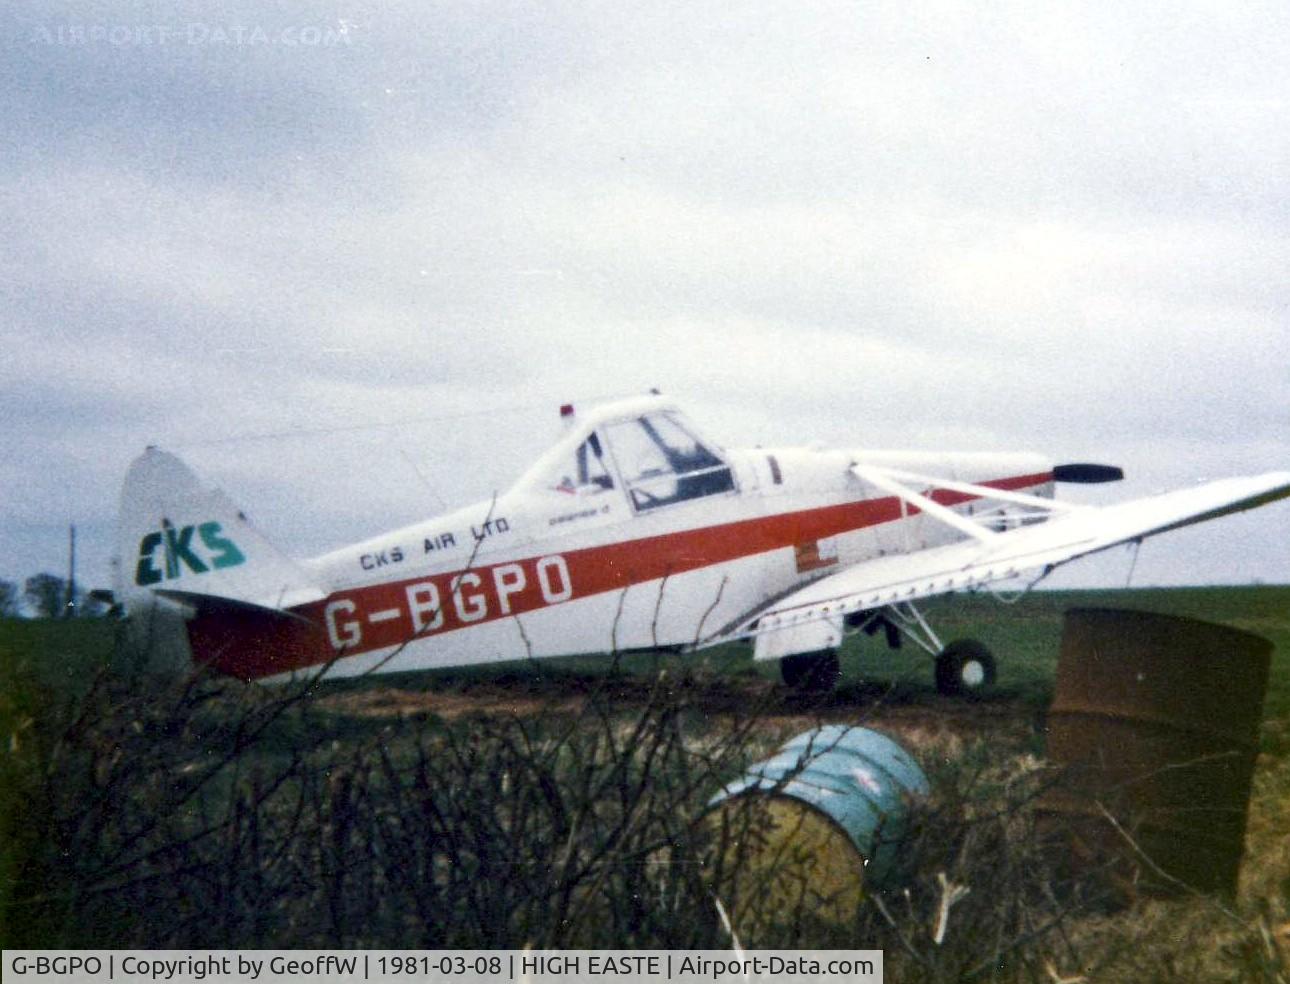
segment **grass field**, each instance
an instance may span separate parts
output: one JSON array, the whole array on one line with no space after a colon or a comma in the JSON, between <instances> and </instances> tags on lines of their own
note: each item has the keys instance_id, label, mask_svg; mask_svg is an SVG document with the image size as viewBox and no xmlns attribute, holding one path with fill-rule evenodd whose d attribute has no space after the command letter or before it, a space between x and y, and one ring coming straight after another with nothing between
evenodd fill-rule
<instances>
[{"instance_id":1,"label":"grass field","mask_svg":"<svg viewBox=\"0 0 1290 984\"><path fill-rule=\"evenodd\" d=\"M975 637L993 649L1000 665L996 689L982 701L948 700L934 693L930 659L912 645L892 653L879 638L852 637L843 649L843 683L828 697L788 693L777 685L777 666L752 664L750 647L735 644L698 654L579 658L341 681L296 692L205 680L157 694L99 673L112 662L117 628L112 622L0 621L0 942L5 945L240 946L726 945L700 882L668 883L672 911L649 906L660 843L680 851L711 793L784 738L818 722L861 723L888 731L922 760L935 788L926 834L900 912L874 896L849 935L817 927L786 942L884 948L892 980L1050 980L1063 974L1090 981L1245 980L1286 983L1290 957L1290 586L1033 593L1008 606L983 596L948 596L922 608L943 639ZM1043 711L1051 699L1064 613L1072 606L1139 609L1221 623L1266 637L1274 643L1241 887L1235 899L1142 899L1114 914L1055 902L1038 889L1029 800L1044 764ZM939 949L927 943L926 914L936 909L935 876L943 871L974 888L954 935Z\"/></svg>"},{"instance_id":2,"label":"grass field","mask_svg":"<svg viewBox=\"0 0 1290 984\"><path fill-rule=\"evenodd\" d=\"M1051 699L1065 611L1081 607L1142 610L1214 622L1263 636L1274 644L1264 718L1281 721L1290 718L1290 586L1236 587L1032 592L1013 604L1002 604L987 594L960 594L930 600L919 606L944 641L967 637L982 640L999 660L995 697L1041 708ZM853 635L842 650L843 684L864 683L863 693L886 694L895 699L934 698L930 657L909 642L899 651L888 650L880 636ZM574 657L527 665L508 664L366 681L362 686L389 686L392 678L406 688L457 686L497 679L527 681L604 672L605 657ZM777 664L753 664L748 646L736 644L672 658L640 653L622 657L618 666L624 673L650 673L662 666L687 664L717 673L779 680Z\"/></svg>"},{"instance_id":3,"label":"grass field","mask_svg":"<svg viewBox=\"0 0 1290 984\"><path fill-rule=\"evenodd\" d=\"M943 639L970 637L980 639L996 654L999 664L998 692L1003 696L1039 703L1050 699L1065 610L1077 607L1136 609L1212 621L1267 637L1275 646L1265 707L1265 718L1290 718L1290 586L1034 592L1008 606L986 595L956 595L927 601L921 608ZM13 713L12 702L35 693L75 695L111 659L116 629L109 621L0 620L0 688L7 697L3 713ZM913 691L931 688L930 661L913 645L893 653L877 638L852 636L842 651L844 679L861 679ZM605 657L573 657L534 664L513 664L373 679L363 685L379 685L393 678L406 686L431 688L474 680L523 679L602 672ZM736 644L674 659L719 672L762 675L777 680L776 666L754 667L747 647ZM620 658L620 668L627 673L652 672L660 663L660 656L634 654Z\"/></svg>"},{"instance_id":4,"label":"grass field","mask_svg":"<svg viewBox=\"0 0 1290 984\"><path fill-rule=\"evenodd\" d=\"M937 598L922 609L944 640L966 636L981 639L995 652L999 662L998 690L1019 699L1044 702L1051 698L1064 614L1067 609L1085 607L1142 610L1214 622L1269 638L1275 647L1265 703L1265 717L1280 718L1290 717L1290 587L1244 587L1240 588L1195 588L1052 592L1033 592L1012 605L1001 605L988 596ZM882 677L892 674L889 656L870 644L857 654L850 668L857 673ZM914 657L908 671L917 683L927 684L927 665Z\"/></svg>"}]
</instances>

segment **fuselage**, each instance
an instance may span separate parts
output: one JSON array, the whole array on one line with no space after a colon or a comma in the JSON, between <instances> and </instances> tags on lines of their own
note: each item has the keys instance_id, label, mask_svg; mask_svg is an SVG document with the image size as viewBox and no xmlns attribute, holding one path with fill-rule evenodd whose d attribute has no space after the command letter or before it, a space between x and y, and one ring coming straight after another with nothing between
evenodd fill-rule
<instances>
[{"instance_id":1,"label":"fuselage","mask_svg":"<svg viewBox=\"0 0 1290 984\"><path fill-rule=\"evenodd\" d=\"M227 668L245 677L272 676L330 662L335 675L665 647L685 650L725 639L733 628L790 590L856 562L959 540L963 534L854 476L854 464L875 465L1051 497L1052 466L1043 456L1025 454L946 454L803 448L725 450L701 439L672 405L648 398L605 408L571 424L563 438L506 494L302 562L327 597L290 609L298 619L275 646L243 647ZM976 508L971 496L942 489L932 497L966 514ZM194 653L202 643L200 626L192 627Z\"/></svg>"}]
</instances>

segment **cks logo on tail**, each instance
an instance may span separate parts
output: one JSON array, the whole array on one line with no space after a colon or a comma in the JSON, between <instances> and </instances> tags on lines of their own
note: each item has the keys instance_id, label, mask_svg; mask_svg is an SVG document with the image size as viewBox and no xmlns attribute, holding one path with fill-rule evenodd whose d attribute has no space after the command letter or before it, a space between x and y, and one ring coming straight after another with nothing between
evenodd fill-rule
<instances>
[{"instance_id":1,"label":"cks logo on tail","mask_svg":"<svg viewBox=\"0 0 1290 984\"><path fill-rule=\"evenodd\" d=\"M185 568L194 573L205 573L212 569L226 568L244 564L246 557L232 540L223 535L221 523L213 521L176 528L164 520L162 530L149 532L140 541L135 583L140 586L146 586L181 577ZM157 553L160 548L162 555L159 568ZM194 542L194 534L201 545L200 551Z\"/></svg>"}]
</instances>

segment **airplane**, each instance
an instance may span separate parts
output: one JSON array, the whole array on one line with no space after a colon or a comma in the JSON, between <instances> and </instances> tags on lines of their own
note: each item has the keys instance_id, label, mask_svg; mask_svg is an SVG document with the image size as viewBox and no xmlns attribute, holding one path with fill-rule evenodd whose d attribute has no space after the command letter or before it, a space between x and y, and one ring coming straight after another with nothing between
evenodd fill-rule
<instances>
[{"instance_id":1,"label":"airplane","mask_svg":"<svg viewBox=\"0 0 1290 984\"><path fill-rule=\"evenodd\" d=\"M751 640L754 661L778 661L786 685L827 689L839 679L838 649L849 632L881 633L893 648L908 638L933 658L936 687L945 694L974 695L995 678L995 656L975 640L942 641L916 606L922 599L1048 572L1079 557L1290 496L1290 470L1232 478L1107 506L1072 504L1054 498L1056 484L1114 481L1123 475L1114 465L1058 464L1031 453L934 453L809 447L726 449L702 436L673 401L654 393L577 411L562 406L563 435L508 490L490 499L308 559L291 559L265 538L223 492L208 488L175 455L151 446L129 467L122 492L117 594L132 624L175 644L178 666L202 664L243 679L282 682L310 672L338 677L570 655L655 650L690 652L735 640Z\"/></svg>"}]
</instances>

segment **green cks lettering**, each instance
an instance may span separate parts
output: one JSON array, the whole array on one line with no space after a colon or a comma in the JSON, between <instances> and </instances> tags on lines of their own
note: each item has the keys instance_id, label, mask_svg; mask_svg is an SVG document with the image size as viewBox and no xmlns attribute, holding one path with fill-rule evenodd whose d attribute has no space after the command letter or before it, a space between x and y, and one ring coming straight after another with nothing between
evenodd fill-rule
<instances>
[{"instance_id":1,"label":"green cks lettering","mask_svg":"<svg viewBox=\"0 0 1290 984\"><path fill-rule=\"evenodd\" d=\"M245 562L245 555L233 541L225 535L219 522L210 521L199 525L187 525L177 529L166 523L161 531L152 531L141 538L135 580L136 585L147 586L179 578L189 571L198 574L239 565ZM194 532L205 550L199 551L194 540ZM158 567L157 548L162 550L161 564L164 570Z\"/></svg>"},{"instance_id":2,"label":"green cks lettering","mask_svg":"<svg viewBox=\"0 0 1290 984\"><path fill-rule=\"evenodd\" d=\"M136 571L136 584L142 586L158 583L162 580L161 572L157 570L153 564L152 556L154 551L162 543L162 534L158 532L152 532L143 537L140 543L139 558Z\"/></svg>"},{"instance_id":3,"label":"green cks lettering","mask_svg":"<svg viewBox=\"0 0 1290 984\"><path fill-rule=\"evenodd\" d=\"M191 526L184 526L177 535L173 527L165 528L167 553L167 578L181 577L182 572L179 566L181 562L195 573L206 573L210 568L192 551L190 543L195 529Z\"/></svg>"},{"instance_id":4,"label":"green cks lettering","mask_svg":"<svg viewBox=\"0 0 1290 984\"><path fill-rule=\"evenodd\" d=\"M213 552L212 563L216 569L239 565L245 561L245 557L236 545L230 540L220 535L222 531L221 523L216 522L207 522L198 527L198 533L204 545Z\"/></svg>"}]
</instances>

